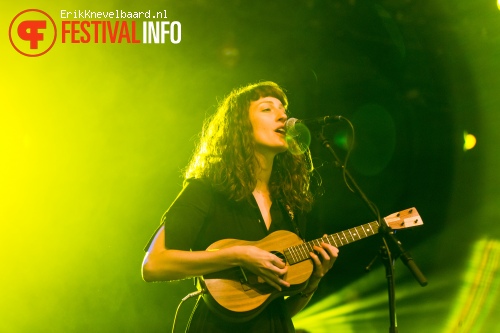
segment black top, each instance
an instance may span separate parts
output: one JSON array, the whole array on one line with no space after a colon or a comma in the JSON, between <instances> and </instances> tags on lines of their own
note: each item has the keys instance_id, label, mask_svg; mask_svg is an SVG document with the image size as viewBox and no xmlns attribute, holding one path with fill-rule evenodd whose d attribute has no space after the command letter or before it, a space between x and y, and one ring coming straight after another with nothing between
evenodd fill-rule
<instances>
[{"instance_id":1,"label":"black top","mask_svg":"<svg viewBox=\"0 0 500 333\"><path fill-rule=\"evenodd\" d=\"M283 230L296 231L287 211L275 200L271 207L271 216L272 222L268 231L266 227L256 201L252 198L251 202L246 201L238 202L230 201L221 194L213 190L210 186L199 180L191 180L184 188L171 206L162 218L162 223L165 227L165 246L169 249L192 251L204 250L214 242L222 239L231 238L249 241L256 241L261 239L276 230ZM203 300L199 299L192 316L187 332L294 332L293 324L285 306L283 298L278 298L267 305L265 309L258 316L251 320L243 323L230 323L224 321L208 309ZM300 227L305 227L303 222ZM148 248L152 240L147 244ZM300 230L303 235L304 230Z\"/></svg>"}]
</instances>

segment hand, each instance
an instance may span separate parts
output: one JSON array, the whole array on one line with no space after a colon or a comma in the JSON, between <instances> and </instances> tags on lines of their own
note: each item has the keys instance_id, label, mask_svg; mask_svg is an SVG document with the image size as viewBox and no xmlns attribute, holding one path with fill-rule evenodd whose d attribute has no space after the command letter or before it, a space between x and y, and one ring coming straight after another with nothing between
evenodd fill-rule
<instances>
[{"instance_id":1,"label":"hand","mask_svg":"<svg viewBox=\"0 0 500 333\"><path fill-rule=\"evenodd\" d=\"M333 246L328 243L323 242L318 246L313 247L316 253L310 251L310 255L314 264L314 268L313 273L310 278L308 285L308 289L314 289L318 286L319 282L324 275L331 269L337 258L339 252L338 248ZM327 237L326 233L323 237Z\"/></svg>"},{"instance_id":2,"label":"hand","mask_svg":"<svg viewBox=\"0 0 500 333\"><path fill-rule=\"evenodd\" d=\"M280 291L282 290L282 286L289 287L289 283L281 278L288 270L288 268L282 259L271 253L253 246L239 246L238 249L241 266L260 277L268 284Z\"/></svg>"}]
</instances>

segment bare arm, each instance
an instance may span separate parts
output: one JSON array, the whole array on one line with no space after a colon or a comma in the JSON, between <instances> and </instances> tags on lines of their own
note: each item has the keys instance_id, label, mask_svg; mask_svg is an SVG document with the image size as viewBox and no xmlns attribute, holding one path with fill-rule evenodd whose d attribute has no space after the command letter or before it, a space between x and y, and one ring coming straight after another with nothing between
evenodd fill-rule
<instances>
[{"instance_id":1,"label":"bare arm","mask_svg":"<svg viewBox=\"0 0 500 333\"><path fill-rule=\"evenodd\" d=\"M286 301L289 313L292 317L302 310L307 305L318 286L321 279L332 267L338 255L339 250L335 247L326 243L322 243L321 246L314 246L314 250L319 254L319 256L311 252L310 254L314 264L314 270L305 289L300 293L288 298Z\"/></svg>"},{"instance_id":2,"label":"bare arm","mask_svg":"<svg viewBox=\"0 0 500 333\"><path fill-rule=\"evenodd\" d=\"M237 266L243 267L260 276L268 283L280 291L282 286L289 287L289 283L279 278L286 273L288 269L281 259L273 254L253 246L236 246L215 251L184 251L164 248L165 240L164 228L162 227L157 234L146 254L142 266L142 275L144 280L148 282L159 281L168 281L189 278L203 275Z\"/></svg>"}]
</instances>

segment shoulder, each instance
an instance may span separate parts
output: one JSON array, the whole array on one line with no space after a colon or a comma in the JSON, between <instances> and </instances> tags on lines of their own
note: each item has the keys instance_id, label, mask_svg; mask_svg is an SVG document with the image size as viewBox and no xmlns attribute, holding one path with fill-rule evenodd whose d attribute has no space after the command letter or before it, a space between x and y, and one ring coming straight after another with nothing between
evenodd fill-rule
<instances>
[{"instance_id":1,"label":"shoulder","mask_svg":"<svg viewBox=\"0 0 500 333\"><path fill-rule=\"evenodd\" d=\"M176 207L188 205L198 205L204 202L211 201L213 196L213 192L212 188L206 181L199 179L189 179L184 182L182 189L173 202L169 209L170 210Z\"/></svg>"},{"instance_id":2,"label":"shoulder","mask_svg":"<svg viewBox=\"0 0 500 333\"><path fill-rule=\"evenodd\" d=\"M209 182L207 180L198 178L189 178L184 181L183 188L182 192L186 191L207 192L213 192L213 188Z\"/></svg>"},{"instance_id":3,"label":"shoulder","mask_svg":"<svg viewBox=\"0 0 500 333\"><path fill-rule=\"evenodd\" d=\"M188 179L184 181L183 187L175 201L181 200L184 198L204 198L213 196L213 188L210 183L205 180L201 179L197 179L191 178L193 179Z\"/></svg>"}]
</instances>

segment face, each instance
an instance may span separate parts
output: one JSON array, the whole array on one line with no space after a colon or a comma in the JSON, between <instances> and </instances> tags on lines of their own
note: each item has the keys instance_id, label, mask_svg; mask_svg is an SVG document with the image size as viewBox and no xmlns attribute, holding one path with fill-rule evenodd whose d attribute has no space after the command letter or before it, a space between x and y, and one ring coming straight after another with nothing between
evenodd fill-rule
<instances>
[{"instance_id":1,"label":"face","mask_svg":"<svg viewBox=\"0 0 500 333\"><path fill-rule=\"evenodd\" d=\"M287 119L286 111L279 99L272 97L264 97L250 103L249 112L249 116L253 129L253 133L256 144L256 148L258 152L266 154L277 154L286 151L288 147L285 137L285 122Z\"/></svg>"}]
</instances>

